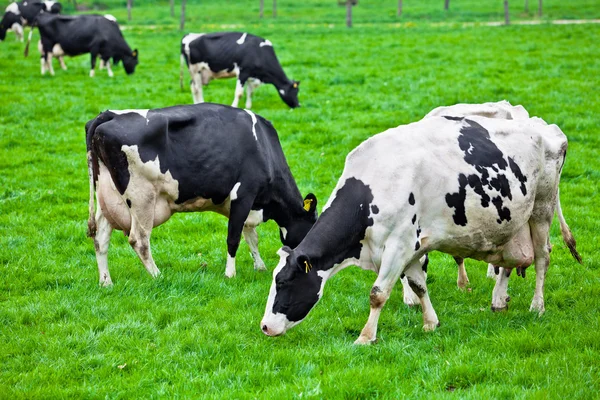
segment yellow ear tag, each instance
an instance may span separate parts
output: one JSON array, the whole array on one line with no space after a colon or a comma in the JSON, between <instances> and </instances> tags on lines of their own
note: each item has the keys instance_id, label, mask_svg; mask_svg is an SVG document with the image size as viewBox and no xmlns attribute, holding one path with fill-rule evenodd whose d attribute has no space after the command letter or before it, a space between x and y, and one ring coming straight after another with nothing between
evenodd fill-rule
<instances>
[{"instance_id":1,"label":"yellow ear tag","mask_svg":"<svg viewBox=\"0 0 600 400\"><path fill-rule=\"evenodd\" d=\"M312 270L312 265L307 261L305 261L305 272L307 273Z\"/></svg>"},{"instance_id":2,"label":"yellow ear tag","mask_svg":"<svg viewBox=\"0 0 600 400\"><path fill-rule=\"evenodd\" d=\"M304 206L303 208L307 211L309 211L311 207L311 205L313 201L313 199L305 199L304 202Z\"/></svg>"},{"instance_id":3,"label":"yellow ear tag","mask_svg":"<svg viewBox=\"0 0 600 400\"><path fill-rule=\"evenodd\" d=\"M294 83L293 86L294 88L298 88L298 84L296 83Z\"/></svg>"}]
</instances>

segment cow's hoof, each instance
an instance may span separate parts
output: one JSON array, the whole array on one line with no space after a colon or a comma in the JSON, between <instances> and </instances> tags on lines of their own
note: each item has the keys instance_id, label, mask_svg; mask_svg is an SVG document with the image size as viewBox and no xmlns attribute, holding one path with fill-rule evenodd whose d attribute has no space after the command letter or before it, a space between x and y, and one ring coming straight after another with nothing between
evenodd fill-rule
<instances>
[{"instance_id":1,"label":"cow's hoof","mask_svg":"<svg viewBox=\"0 0 600 400\"><path fill-rule=\"evenodd\" d=\"M508 309L508 305L502 306L496 306L492 305L491 307L491 311L494 312L500 312L507 311Z\"/></svg>"},{"instance_id":2,"label":"cow's hoof","mask_svg":"<svg viewBox=\"0 0 600 400\"><path fill-rule=\"evenodd\" d=\"M545 311L544 302L543 300L539 300L534 298L530 307L530 311L533 312L538 312L539 315L542 315Z\"/></svg>"},{"instance_id":3,"label":"cow's hoof","mask_svg":"<svg viewBox=\"0 0 600 400\"><path fill-rule=\"evenodd\" d=\"M429 332L433 331L438 327L440 326L440 322L439 321L435 321L437 322L424 323L423 328L424 331Z\"/></svg>"},{"instance_id":4,"label":"cow's hoof","mask_svg":"<svg viewBox=\"0 0 600 400\"><path fill-rule=\"evenodd\" d=\"M107 280L105 281L101 281L99 282L99 286L105 288L109 288L113 286L113 284L111 280Z\"/></svg>"},{"instance_id":5,"label":"cow's hoof","mask_svg":"<svg viewBox=\"0 0 600 400\"><path fill-rule=\"evenodd\" d=\"M468 279L465 283L465 281L457 281L457 286L459 290L464 291L466 290L469 283Z\"/></svg>"},{"instance_id":6,"label":"cow's hoof","mask_svg":"<svg viewBox=\"0 0 600 400\"><path fill-rule=\"evenodd\" d=\"M236 272L235 270L229 271L226 270L225 275L228 278L232 278L236 276Z\"/></svg>"},{"instance_id":7,"label":"cow's hoof","mask_svg":"<svg viewBox=\"0 0 600 400\"><path fill-rule=\"evenodd\" d=\"M259 263L255 263L254 268L255 271L264 272L262 271L267 271L266 267L263 261Z\"/></svg>"},{"instance_id":8,"label":"cow's hoof","mask_svg":"<svg viewBox=\"0 0 600 400\"><path fill-rule=\"evenodd\" d=\"M372 339L361 335L354 343L356 345L370 345L376 343L377 339L375 338Z\"/></svg>"},{"instance_id":9,"label":"cow's hoof","mask_svg":"<svg viewBox=\"0 0 600 400\"><path fill-rule=\"evenodd\" d=\"M510 296L507 296L505 300L507 303L510 302L511 299Z\"/></svg>"}]
</instances>

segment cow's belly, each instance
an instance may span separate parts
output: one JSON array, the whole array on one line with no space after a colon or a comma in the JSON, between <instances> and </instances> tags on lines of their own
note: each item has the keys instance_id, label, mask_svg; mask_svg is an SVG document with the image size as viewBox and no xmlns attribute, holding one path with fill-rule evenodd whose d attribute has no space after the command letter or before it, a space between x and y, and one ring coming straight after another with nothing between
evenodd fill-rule
<instances>
[{"instance_id":1,"label":"cow's belly","mask_svg":"<svg viewBox=\"0 0 600 400\"><path fill-rule=\"evenodd\" d=\"M207 85L210 81L214 79L218 79L236 77L239 75L239 68L234 63L234 68L230 70L226 69L219 71L213 71L210 67L208 63L204 62L199 62L201 63L190 64L189 68L191 75L198 74L201 76L202 84Z\"/></svg>"}]
</instances>

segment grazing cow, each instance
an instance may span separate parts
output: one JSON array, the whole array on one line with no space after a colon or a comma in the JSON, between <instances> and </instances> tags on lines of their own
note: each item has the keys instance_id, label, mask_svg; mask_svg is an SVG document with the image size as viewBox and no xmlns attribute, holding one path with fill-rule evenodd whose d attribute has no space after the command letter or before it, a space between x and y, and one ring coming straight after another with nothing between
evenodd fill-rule
<instances>
[{"instance_id":1,"label":"grazing cow","mask_svg":"<svg viewBox=\"0 0 600 400\"><path fill-rule=\"evenodd\" d=\"M265 83L273 84L277 90L282 100L291 108L299 107L298 92L300 82L288 79L276 56L271 41L248 33L228 32L220 33L190 33L183 37L181 44L181 61L180 82L182 86L184 61L187 65L191 76L191 87L194 103L200 103L204 102L202 86L207 84L213 79L236 77L237 80L235 94L232 106L237 107L245 85L247 94L245 108L250 109L252 105L251 97L252 93L260 84Z\"/></svg>"},{"instance_id":2,"label":"grazing cow","mask_svg":"<svg viewBox=\"0 0 600 400\"><path fill-rule=\"evenodd\" d=\"M110 234L113 229L123 230L149 273L156 277L159 273L151 255L149 240L152 228L166 222L174 212L213 211L228 217L226 277L235 277L235 257L242 232L251 250L255 270L265 270L258 251L258 239L255 227L262 222L272 219L279 225L281 242L294 248L316 221L317 198L311 193L303 200L288 166L276 132L270 122L251 112L222 105L206 103L152 110L105 111L86 124L86 136L90 184L88 235L94 238L101 285L112 285L107 263L107 256ZM98 206L94 217L94 191L97 197Z\"/></svg>"},{"instance_id":3,"label":"grazing cow","mask_svg":"<svg viewBox=\"0 0 600 400\"><path fill-rule=\"evenodd\" d=\"M421 302L425 330L434 330L439 321L429 298L425 279L426 253L436 250L458 257L483 260L508 269L526 267L535 261L536 287L530 310L544 312L543 290L545 275L549 263L548 234L557 202L559 180L567 149L567 138L556 125L547 125L542 119L504 120L474 116L466 118L449 116L428 118L375 135L361 144L347 156L344 171L320 217L302 242L293 250L286 246L279 250L280 261L273 273L273 280L261 326L264 333L271 336L280 335L303 320L321 297L327 280L349 264L376 271L378 276L371 290L369 319L356 343L365 344L375 341L379 315L396 281L404 275ZM573 254L577 254L574 242L564 237ZM558 207L561 225L568 229Z\"/></svg>"},{"instance_id":4,"label":"grazing cow","mask_svg":"<svg viewBox=\"0 0 600 400\"><path fill-rule=\"evenodd\" d=\"M42 12L57 14L61 13L62 7L60 3L52 1L36 2L38 1L30 2L25 1L23 2L12 2L6 9L2 20L0 23L0 41L4 40L6 36L6 31L10 28L14 32L18 41L23 41L24 35L23 36L24 26L28 26L33 25L38 15Z\"/></svg>"},{"instance_id":5,"label":"grazing cow","mask_svg":"<svg viewBox=\"0 0 600 400\"><path fill-rule=\"evenodd\" d=\"M41 73L45 74L46 68L53 76L52 57L57 54L71 56L75 56L87 53L91 53L91 64L90 77L94 77L97 57L100 56L101 61L106 66L109 77L113 77L110 59L115 66L121 61L127 74L132 74L138 62L138 52L136 48L133 52L124 39L117 23L109 16L91 15L63 16L47 14L41 14L37 19L36 25L39 29L41 37L42 66Z\"/></svg>"}]
</instances>

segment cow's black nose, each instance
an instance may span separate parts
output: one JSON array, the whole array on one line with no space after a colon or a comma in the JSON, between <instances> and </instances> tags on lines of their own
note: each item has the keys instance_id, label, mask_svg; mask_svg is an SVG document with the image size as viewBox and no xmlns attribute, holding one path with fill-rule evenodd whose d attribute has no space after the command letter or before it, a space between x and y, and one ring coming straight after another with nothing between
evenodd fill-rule
<instances>
[{"instance_id":1,"label":"cow's black nose","mask_svg":"<svg viewBox=\"0 0 600 400\"><path fill-rule=\"evenodd\" d=\"M267 333L268 329L267 325L266 324L262 326L262 331L265 333Z\"/></svg>"}]
</instances>

